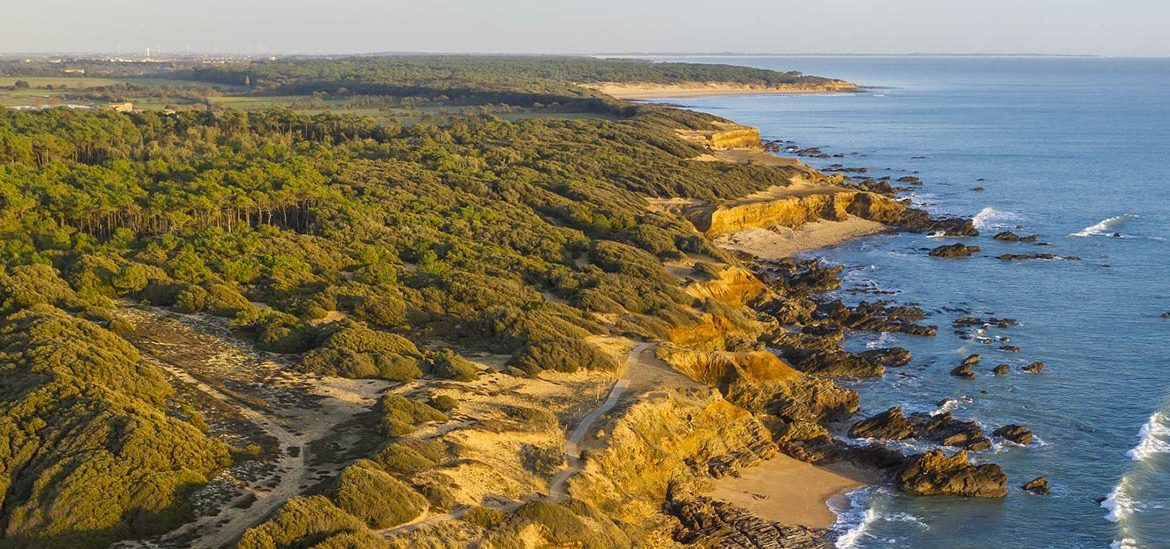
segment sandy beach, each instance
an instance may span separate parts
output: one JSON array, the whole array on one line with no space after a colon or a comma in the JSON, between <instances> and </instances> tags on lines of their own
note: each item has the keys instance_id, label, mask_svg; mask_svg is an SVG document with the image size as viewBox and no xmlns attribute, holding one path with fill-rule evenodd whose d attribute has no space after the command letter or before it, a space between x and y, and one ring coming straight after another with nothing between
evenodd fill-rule
<instances>
[{"instance_id":1,"label":"sandy beach","mask_svg":"<svg viewBox=\"0 0 1170 549\"><path fill-rule=\"evenodd\" d=\"M777 227L773 229L750 228L715 238L716 245L725 249L746 253L761 259L778 259L791 256L801 252L837 245L858 237L879 233L887 229L880 223L851 216L845 221L820 221L808 223L796 229Z\"/></svg>"},{"instance_id":2,"label":"sandy beach","mask_svg":"<svg viewBox=\"0 0 1170 549\"><path fill-rule=\"evenodd\" d=\"M825 528L833 524L837 517L826 504L830 498L869 484L863 472L842 468L839 471L811 465L782 454L778 454L772 458L760 464L740 471L739 476L727 476L713 482L714 489L706 495L716 499L730 502L746 509L758 517L789 525L795 524L815 528Z\"/></svg>"},{"instance_id":3,"label":"sandy beach","mask_svg":"<svg viewBox=\"0 0 1170 549\"><path fill-rule=\"evenodd\" d=\"M641 83L598 83L584 86L618 98L629 99L687 98L692 97L736 95L817 93L832 93L853 91L857 90L857 85L846 82L838 82L819 86L797 85L778 85L772 86L711 82L709 83L663 84Z\"/></svg>"}]
</instances>

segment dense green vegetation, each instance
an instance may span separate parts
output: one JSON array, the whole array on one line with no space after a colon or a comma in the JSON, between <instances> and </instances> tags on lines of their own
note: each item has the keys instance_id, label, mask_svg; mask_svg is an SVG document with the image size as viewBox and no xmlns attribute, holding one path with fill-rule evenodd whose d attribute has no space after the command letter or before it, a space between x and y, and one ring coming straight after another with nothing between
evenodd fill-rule
<instances>
[{"instance_id":1,"label":"dense green vegetation","mask_svg":"<svg viewBox=\"0 0 1170 549\"><path fill-rule=\"evenodd\" d=\"M680 218L647 210L645 196L724 200L788 181L785 168L691 162L703 149L678 137L676 130L709 128L714 118L668 108L632 105L577 87L570 82L798 78L778 73L580 59L411 57L230 65L169 75L246 87L250 93L315 93L378 97L387 104L493 105L505 108L604 111L607 118L509 120L486 114L456 115L440 123L399 124L362 116L307 115L283 109L125 113L57 109L0 112L0 361L1 369L0 521L7 545L90 545L165 530L183 516L182 494L228 463L228 449L204 437L196 421L166 416L169 385L117 333L133 329L110 314L116 298L227 317L265 350L298 355L301 371L403 381L425 376L472 380L479 369L456 352L471 349L511 355L508 372L532 377L545 370L616 369L614 360L587 341L590 334L622 333L655 339L700 322L699 313L723 311L685 295L661 262L688 253L722 256ZM427 506L444 509L451 499L445 488L413 476L444 460L445 450L400 439L425 422L443 420L456 403L387 396L376 407L388 445L371 460L348 466L330 496L297 499L244 539L244 547L363 546L366 526L384 527L409 520ZM571 539L583 522L609 524L590 510L532 504L508 520L541 523L553 539ZM517 422L545 429L557 420L546 411L515 406L506 413ZM532 447L528 467L547 474L560 453Z\"/></svg>"},{"instance_id":2,"label":"dense green vegetation","mask_svg":"<svg viewBox=\"0 0 1170 549\"><path fill-rule=\"evenodd\" d=\"M50 266L39 264L16 267L0 275L0 301L4 316L0 320L0 454L0 506L4 511L5 532L0 546L100 546L111 540L166 531L190 515L176 499L191 488L205 482L208 474L228 464L228 447L205 438L196 425L166 415L164 403L172 391L160 372L142 363L136 350L118 336L79 316L99 316L101 309L89 309L91 302L75 294ZM80 314L71 316L59 306Z\"/></svg>"}]
</instances>

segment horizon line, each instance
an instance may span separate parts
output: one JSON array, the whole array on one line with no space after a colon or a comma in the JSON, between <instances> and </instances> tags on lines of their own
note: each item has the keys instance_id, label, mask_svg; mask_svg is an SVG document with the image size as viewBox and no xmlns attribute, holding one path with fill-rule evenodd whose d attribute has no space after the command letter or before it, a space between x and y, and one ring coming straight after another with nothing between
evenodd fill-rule
<instances>
[{"instance_id":1,"label":"horizon line","mask_svg":"<svg viewBox=\"0 0 1170 549\"><path fill-rule=\"evenodd\" d=\"M536 57L625 57L629 58L646 57L894 57L1007 57L1034 58L1130 58L1149 59L1170 58L1170 54L1162 55L1121 55L1078 53L995 52L949 53L921 52L895 53L821 53L809 52L787 53L751 52L664 52L644 51L569 53L514 52L393 51L337 52L225 51L175 51L151 48L152 56L181 57L215 56L242 57L274 56L293 57L361 57L384 56L471 56ZM35 58L71 56L78 59L108 56L139 56L146 52L145 48L141 50L115 51L0 51L0 57L22 57Z\"/></svg>"}]
</instances>

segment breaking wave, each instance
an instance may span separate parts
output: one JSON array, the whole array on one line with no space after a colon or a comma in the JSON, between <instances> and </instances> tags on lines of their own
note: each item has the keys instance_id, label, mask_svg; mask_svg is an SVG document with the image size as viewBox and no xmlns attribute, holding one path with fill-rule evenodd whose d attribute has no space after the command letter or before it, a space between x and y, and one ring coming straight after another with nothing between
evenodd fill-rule
<instances>
[{"instance_id":1,"label":"breaking wave","mask_svg":"<svg viewBox=\"0 0 1170 549\"><path fill-rule=\"evenodd\" d=\"M985 230L1013 225L1022 219L1017 213L1003 211L990 207L985 207L973 217L972 221L976 229Z\"/></svg>"},{"instance_id":2,"label":"breaking wave","mask_svg":"<svg viewBox=\"0 0 1170 549\"><path fill-rule=\"evenodd\" d=\"M1108 218L1101 221L1080 231L1071 234L1070 236L1081 237L1087 237L1104 234L1109 232L1116 227L1131 219L1139 217L1132 214L1123 214Z\"/></svg>"},{"instance_id":3,"label":"breaking wave","mask_svg":"<svg viewBox=\"0 0 1170 549\"><path fill-rule=\"evenodd\" d=\"M875 509L873 505L873 495L883 488L871 486L855 490L849 493L847 497L848 505L839 508L829 505L837 515L837 521L829 528L838 535L834 546L838 549L850 549L858 546L862 540L873 536L868 531L872 526L880 521L911 523L924 530L928 530L929 526L917 517L908 513L883 513Z\"/></svg>"},{"instance_id":4,"label":"breaking wave","mask_svg":"<svg viewBox=\"0 0 1170 549\"><path fill-rule=\"evenodd\" d=\"M1156 454L1170 453L1170 419L1161 412L1155 412L1141 428L1139 434L1141 439L1137 446L1127 452L1127 456L1136 461L1141 461Z\"/></svg>"}]
</instances>

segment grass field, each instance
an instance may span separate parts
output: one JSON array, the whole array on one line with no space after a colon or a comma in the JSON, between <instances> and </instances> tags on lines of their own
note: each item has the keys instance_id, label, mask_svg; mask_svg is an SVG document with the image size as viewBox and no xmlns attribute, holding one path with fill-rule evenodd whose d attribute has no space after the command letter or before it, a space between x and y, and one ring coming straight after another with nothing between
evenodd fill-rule
<instances>
[{"instance_id":1,"label":"grass field","mask_svg":"<svg viewBox=\"0 0 1170 549\"><path fill-rule=\"evenodd\" d=\"M349 99L323 99L306 96L244 96L244 89L183 80L139 78L80 77L0 77L0 107L38 107L60 105L82 105L98 108L105 103L84 96L105 87L126 84L150 88L160 88L158 92L139 96L131 94L127 97L137 111L156 111L171 107L178 108L204 108L198 96L165 93L162 88L183 88L201 90L218 89L224 95L213 95L206 98L210 103L219 107L249 111L284 108L303 114L335 113L371 117L382 123L393 122L402 125L412 125L424 120L440 123L464 115L466 107L437 107L383 108L352 104ZM550 112L531 110L493 113L498 117L512 121L536 118L583 119L600 119L609 117L592 113ZM31 86L27 89L11 89L17 81L25 81Z\"/></svg>"}]
</instances>

